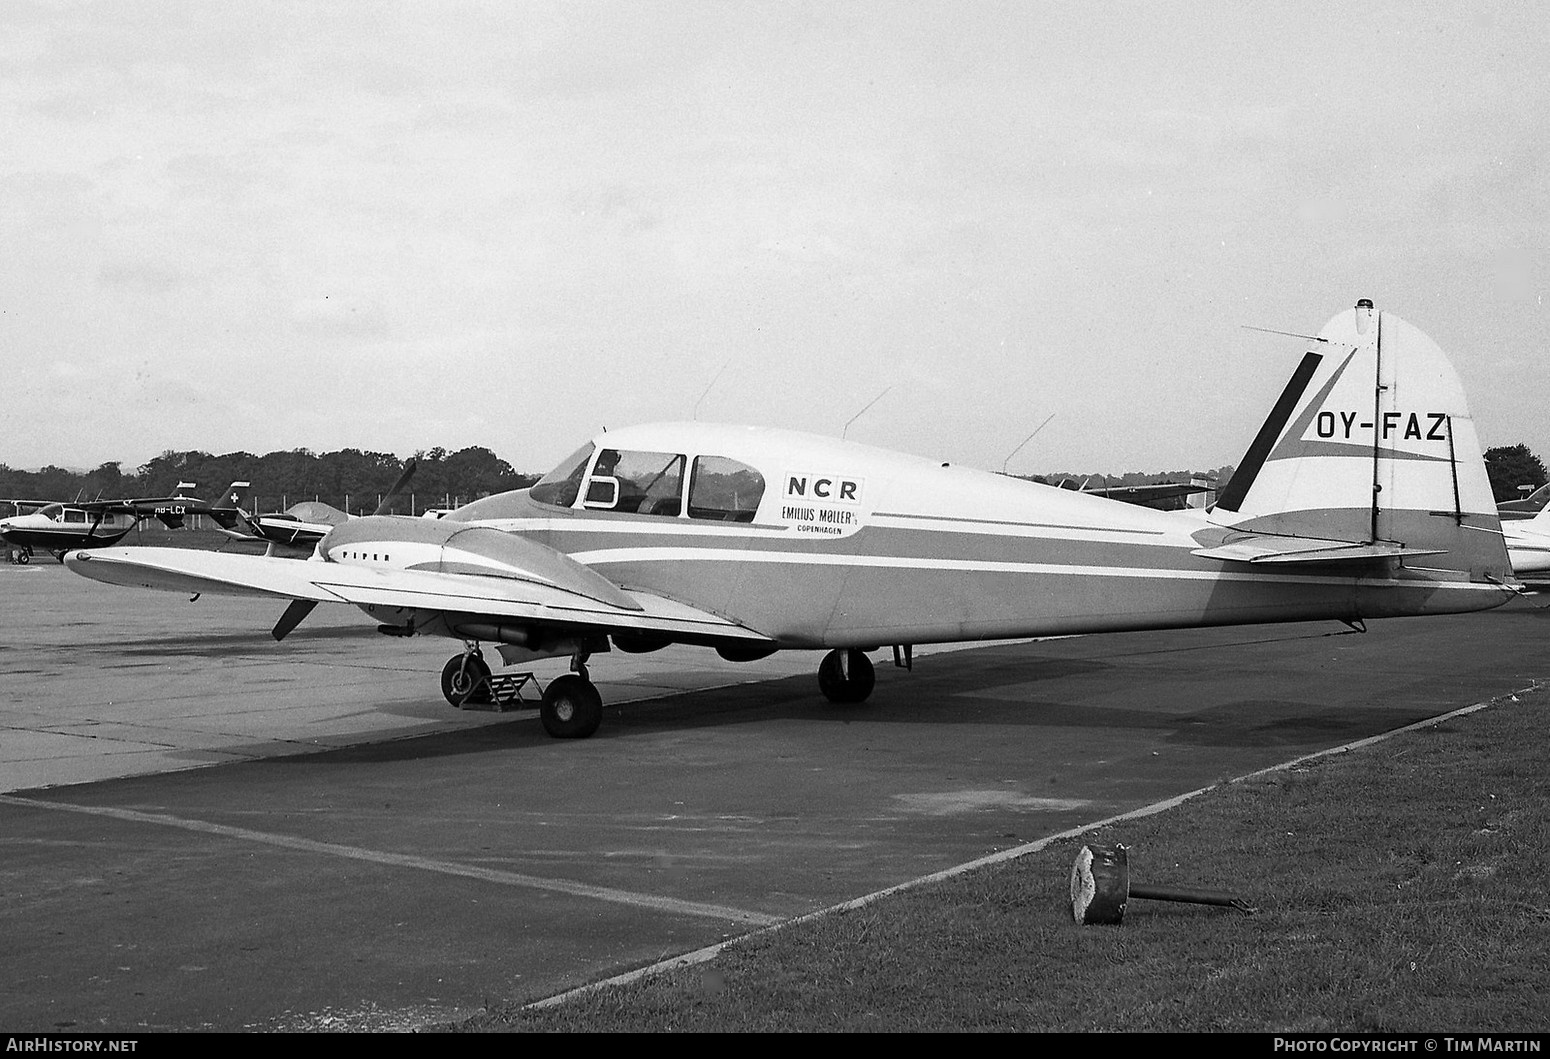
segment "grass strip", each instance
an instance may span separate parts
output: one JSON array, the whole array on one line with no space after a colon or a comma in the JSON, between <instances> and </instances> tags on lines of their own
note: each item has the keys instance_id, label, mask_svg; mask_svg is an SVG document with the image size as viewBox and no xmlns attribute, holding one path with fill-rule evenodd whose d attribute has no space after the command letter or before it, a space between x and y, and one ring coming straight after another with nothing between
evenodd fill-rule
<instances>
[{"instance_id":1,"label":"grass strip","mask_svg":"<svg viewBox=\"0 0 1550 1059\"><path fill-rule=\"evenodd\" d=\"M1538 688L1394 738L1217 787L1169 812L1124 822L1010 861L735 942L703 963L592 990L550 1007L492 1010L457 1027L466 1030L629 1032L654 1031L933 1031L1544 1032L1550 1029L1550 786L1550 689ZM1082 927L1072 922L1068 894L1069 867L1082 844L1127 844L1133 883L1232 890L1259 909L1253 916L1213 907L1132 900L1121 927Z\"/></svg>"}]
</instances>

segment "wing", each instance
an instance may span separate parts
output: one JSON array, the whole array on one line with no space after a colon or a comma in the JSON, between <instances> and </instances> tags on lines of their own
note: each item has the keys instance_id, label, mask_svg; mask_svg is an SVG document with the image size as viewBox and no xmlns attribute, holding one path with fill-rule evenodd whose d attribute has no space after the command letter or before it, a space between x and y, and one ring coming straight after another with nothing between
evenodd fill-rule
<instances>
[{"instance_id":1,"label":"wing","mask_svg":"<svg viewBox=\"0 0 1550 1059\"><path fill-rule=\"evenodd\" d=\"M724 618L649 592L624 590L607 582L612 592L600 592L579 581L570 588L543 578L368 567L320 560L300 560L172 548L133 547L84 550L71 553L65 563L77 573L104 583L186 592L256 596L284 600L389 607L484 617L534 625L645 633L694 641L734 641L770 643L770 638Z\"/></svg>"}]
</instances>

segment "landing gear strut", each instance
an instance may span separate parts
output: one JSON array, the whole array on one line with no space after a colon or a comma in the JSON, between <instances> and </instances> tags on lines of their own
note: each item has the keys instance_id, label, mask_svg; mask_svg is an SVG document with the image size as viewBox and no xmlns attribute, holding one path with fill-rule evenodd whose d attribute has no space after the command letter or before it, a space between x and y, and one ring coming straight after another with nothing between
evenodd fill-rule
<instances>
[{"instance_id":1,"label":"landing gear strut","mask_svg":"<svg viewBox=\"0 0 1550 1059\"><path fill-rule=\"evenodd\" d=\"M21 545L15 547L12 553L11 562L17 565L25 565L30 562L32 555L32 549L30 545Z\"/></svg>"},{"instance_id":2,"label":"landing gear strut","mask_svg":"<svg viewBox=\"0 0 1550 1059\"><path fill-rule=\"evenodd\" d=\"M441 687L444 695L450 704L460 709L469 704L486 704L491 701L490 680L491 672L477 647L461 655L452 657L441 672Z\"/></svg>"},{"instance_id":3,"label":"landing gear strut","mask_svg":"<svg viewBox=\"0 0 1550 1059\"><path fill-rule=\"evenodd\" d=\"M829 702L839 704L861 703L869 696L875 686L875 673L873 665L864 652L854 649L837 649L828 653L820 664L817 675L820 689Z\"/></svg>"}]
</instances>

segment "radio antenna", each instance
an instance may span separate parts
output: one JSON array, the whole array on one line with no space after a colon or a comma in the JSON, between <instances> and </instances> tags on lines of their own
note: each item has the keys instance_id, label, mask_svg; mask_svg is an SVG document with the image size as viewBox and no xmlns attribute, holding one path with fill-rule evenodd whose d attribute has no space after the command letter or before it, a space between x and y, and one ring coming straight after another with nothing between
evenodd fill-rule
<instances>
[{"instance_id":1,"label":"radio antenna","mask_svg":"<svg viewBox=\"0 0 1550 1059\"><path fill-rule=\"evenodd\" d=\"M729 357L708 384L693 407L691 419L697 422L699 408L705 397L719 380L722 375L730 365L735 358L735 354L734 357Z\"/></svg>"},{"instance_id":2,"label":"radio antenna","mask_svg":"<svg viewBox=\"0 0 1550 1059\"><path fill-rule=\"evenodd\" d=\"M1324 343L1330 342L1329 339L1319 336L1306 335L1298 333L1249 325L1240 325L1242 328L1261 332L1301 338L1306 340Z\"/></svg>"},{"instance_id":3,"label":"radio antenna","mask_svg":"<svg viewBox=\"0 0 1550 1059\"><path fill-rule=\"evenodd\" d=\"M886 388L846 422L841 435L843 440L850 425L891 391L892 385Z\"/></svg>"},{"instance_id":4,"label":"radio antenna","mask_svg":"<svg viewBox=\"0 0 1550 1059\"><path fill-rule=\"evenodd\" d=\"M1001 473L1007 475L1007 467L1011 458L1039 433L1054 417L1056 413L1051 413L1036 429L1017 446L1011 451L1003 462Z\"/></svg>"}]
</instances>

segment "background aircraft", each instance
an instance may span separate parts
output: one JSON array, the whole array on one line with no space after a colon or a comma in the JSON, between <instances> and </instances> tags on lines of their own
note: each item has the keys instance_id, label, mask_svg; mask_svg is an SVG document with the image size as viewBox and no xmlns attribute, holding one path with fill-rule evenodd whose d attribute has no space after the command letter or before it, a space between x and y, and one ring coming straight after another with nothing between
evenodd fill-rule
<instances>
[{"instance_id":1,"label":"background aircraft","mask_svg":"<svg viewBox=\"0 0 1550 1059\"><path fill-rule=\"evenodd\" d=\"M1550 484L1545 484L1521 499L1505 501L1498 504L1498 513L1504 523L1511 520L1531 519L1545 509L1550 499Z\"/></svg>"},{"instance_id":2,"label":"background aircraft","mask_svg":"<svg viewBox=\"0 0 1550 1059\"><path fill-rule=\"evenodd\" d=\"M1550 508L1542 508L1538 514L1526 519L1502 522L1502 530L1511 563L1517 578L1538 584L1550 581Z\"/></svg>"},{"instance_id":3,"label":"background aircraft","mask_svg":"<svg viewBox=\"0 0 1550 1059\"><path fill-rule=\"evenodd\" d=\"M222 531L234 539L267 542L266 554L274 554L276 546L310 551L333 529L348 522L353 516L330 505L316 501L298 503L279 513L251 515L250 482L232 482L222 506L213 512ZM412 459L406 462L403 472L379 504L376 514L383 515L412 479L417 462Z\"/></svg>"},{"instance_id":4,"label":"background aircraft","mask_svg":"<svg viewBox=\"0 0 1550 1059\"><path fill-rule=\"evenodd\" d=\"M1079 483L1071 479L1065 479L1059 483L1059 488L1076 489L1088 494L1164 510L1175 510L1188 506L1187 497L1214 492L1217 488L1217 482L1198 481L1186 483L1172 482L1104 487L1092 486L1089 481Z\"/></svg>"},{"instance_id":5,"label":"background aircraft","mask_svg":"<svg viewBox=\"0 0 1550 1059\"><path fill-rule=\"evenodd\" d=\"M220 512L224 519L219 529L234 539L267 542L272 551L275 545L310 550L334 527L344 524L352 516L326 503L311 501L298 503L281 512L262 514L249 514L251 507L250 482L233 482Z\"/></svg>"},{"instance_id":6,"label":"background aircraft","mask_svg":"<svg viewBox=\"0 0 1550 1059\"><path fill-rule=\"evenodd\" d=\"M62 562L67 551L80 547L113 545L144 519L154 517L170 528L182 527L186 515L212 512L208 504L181 491L194 488L193 483L179 482L174 496L46 503L27 513L20 513L0 520L0 538L13 548L13 563L28 563L37 547L50 552Z\"/></svg>"},{"instance_id":7,"label":"background aircraft","mask_svg":"<svg viewBox=\"0 0 1550 1059\"><path fill-rule=\"evenodd\" d=\"M1331 619L1359 626L1368 618L1474 611L1501 605L1515 588L1479 444L1458 380L1442 351L1418 329L1364 301L1328 322L1309 348L1213 509L1166 512L827 438L769 429L688 423L635 427L596 436L530 489L483 498L438 520L366 517L330 529L309 562L169 549L98 549L73 553L68 562L79 574L110 583L185 591L259 594L290 602L271 633L281 640L320 602L353 603L393 636L444 635L465 643L442 671L442 691L455 706L488 694L492 676L480 644L494 644L504 663L569 656L572 671L547 683L539 717L554 737L585 737L597 729L602 704L587 663L608 650L650 651L674 642L709 646L729 660L751 660L784 648L827 650L818 668L819 689L832 703L858 703L870 694L876 676L868 653L891 645L895 664L909 669L913 644L1106 631Z\"/></svg>"}]
</instances>

